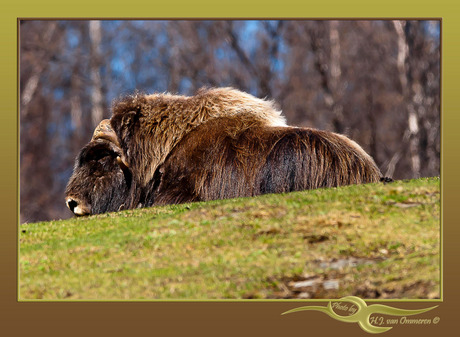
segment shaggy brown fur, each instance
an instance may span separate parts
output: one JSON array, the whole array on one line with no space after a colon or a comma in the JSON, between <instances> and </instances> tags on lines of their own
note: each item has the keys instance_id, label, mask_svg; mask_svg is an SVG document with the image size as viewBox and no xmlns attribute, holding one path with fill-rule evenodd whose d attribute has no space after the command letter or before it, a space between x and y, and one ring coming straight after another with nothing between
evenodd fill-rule
<instances>
[{"instance_id":1,"label":"shaggy brown fur","mask_svg":"<svg viewBox=\"0 0 460 337\"><path fill-rule=\"evenodd\" d=\"M243 120L247 114L267 125L279 126L286 125L280 111L276 110L272 102L259 99L253 96L231 88L218 88L216 89L202 89L194 96L189 97L167 94L141 95L139 94L127 97L115 103L113 107L113 116L110 121L120 141L121 146L131 167L143 186L147 184L152 178L157 167L164 162L165 158L179 141L189 132L199 125L211 119L226 116L238 116Z\"/></svg>"},{"instance_id":2,"label":"shaggy brown fur","mask_svg":"<svg viewBox=\"0 0 460 337\"><path fill-rule=\"evenodd\" d=\"M306 128L282 127L272 127L255 120L248 124L249 117L245 120L235 117L225 117L212 120L200 126L183 138L160 168L156 178L159 183L158 188L152 183L145 194L146 205L188 202L258 195L268 193L278 193L326 187L375 182L380 180L381 174L374 162L358 145L344 136L329 132Z\"/></svg>"},{"instance_id":3,"label":"shaggy brown fur","mask_svg":"<svg viewBox=\"0 0 460 337\"><path fill-rule=\"evenodd\" d=\"M92 214L123 208L247 196L373 182L378 182L382 175L371 157L357 144L343 135L307 128L288 127L272 103L229 88L202 90L192 97L176 96L167 94L147 95L134 95L119 101L113 106L113 116L109 125L104 121L98 127L92 140L81 152L67 189L68 193L67 203L70 209L91 210Z\"/></svg>"}]
</instances>

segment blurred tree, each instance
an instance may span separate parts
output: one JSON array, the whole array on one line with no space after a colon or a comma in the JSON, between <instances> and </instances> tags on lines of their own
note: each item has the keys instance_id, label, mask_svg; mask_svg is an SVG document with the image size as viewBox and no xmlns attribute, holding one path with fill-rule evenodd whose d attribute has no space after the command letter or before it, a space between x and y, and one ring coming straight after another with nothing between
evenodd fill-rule
<instances>
[{"instance_id":1,"label":"blurred tree","mask_svg":"<svg viewBox=\"0 0 460 337\"><path fill-rule=\"evenodd\" d=\"M31 21L26 24L30 27L21 37L21 48L24 52L21 55L20 110L21 129L20 146L20 181L20 194L21 208L21 222L36 220L47 219L55 215L49 207L52 203L52 195L47 193L54 185L51 160L51 147L52 141L47 130L52 121L49 107L52 103L44 93L46 86L46 74L55 57L55 53L58 48L63 35L56 22L41 22Z\"/></svg>"},{"instance_id":2,"label":"blurred tree","mask_svg":"<svg viewBox=\"0 0 460 337\"><path fill-rule=\"evenodd\" d=\"M92 86L91 97L92 110L91 108L92 126L95 128L103 118L103 103L102 84L100 72L101 62L102 62L101 47L100 48L102 38L101 25L100 21L94 20L89 21L89 35L91 43L90 50L90 70Z\"/></svg>"}]
</instances>

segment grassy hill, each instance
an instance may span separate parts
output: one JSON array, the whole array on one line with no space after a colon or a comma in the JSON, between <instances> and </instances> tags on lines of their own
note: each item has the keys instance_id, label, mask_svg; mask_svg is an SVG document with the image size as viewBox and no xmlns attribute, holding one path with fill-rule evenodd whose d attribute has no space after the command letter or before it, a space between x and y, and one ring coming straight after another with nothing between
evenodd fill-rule
<instances>
[{"instance_id":1,"label":"grassy hill","mask_svg":"<svg viewBox=\"0 0 460 337\"><path fill-rule=\"evenodd\" d=\"M368 298L440 298L440 181L438 177L414 180L315 190L285 194L148 208L59 221L25 224L19 227L19 299L109 300L148 299L218 299L335 298L352 295Z\"/></svg>"}]
</instances>

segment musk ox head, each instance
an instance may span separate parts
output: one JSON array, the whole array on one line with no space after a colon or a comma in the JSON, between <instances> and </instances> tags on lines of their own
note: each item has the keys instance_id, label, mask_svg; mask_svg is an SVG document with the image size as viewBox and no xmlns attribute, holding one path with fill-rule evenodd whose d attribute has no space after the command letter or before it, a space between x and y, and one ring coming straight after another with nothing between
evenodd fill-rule
<instances>
[{"instance_id":1,"label":"musk ox head","mask_svg":"<svg viewBox=\"0 0 460 337\"><path fill-rule=\"evenodd\" d=\"M90 142L82 148L76 159L73 173L67 185L65 192L65 199L67 207L76 215L78 216L102 213L123 209L125 201L127 197L131 182L132 176L126 164L115 136L111 128L108 120L103 120L96 129Z\"/></svg>"}]
</instances>

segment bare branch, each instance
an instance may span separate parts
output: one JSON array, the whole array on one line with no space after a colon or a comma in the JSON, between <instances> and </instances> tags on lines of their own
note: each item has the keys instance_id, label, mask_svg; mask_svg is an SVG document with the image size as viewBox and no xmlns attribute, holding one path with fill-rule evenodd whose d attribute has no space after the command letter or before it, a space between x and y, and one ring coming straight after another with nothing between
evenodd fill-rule
<instances>
[{"instance_id":1,"label":"bare branch","mask_svg":"<svg viewBox=\"0 0 460 337\"><path fill-rule=\"evenodd\" d=\"M228 36L230 39L230 43L233 49L236 53L238 57L243 64L252 75L257 77L258 73L256 69L242 48L239 43L236 35L234 31L233 30L233 24L230 20L227 25L227 32Z\"/></svg>"}]
</instances>

